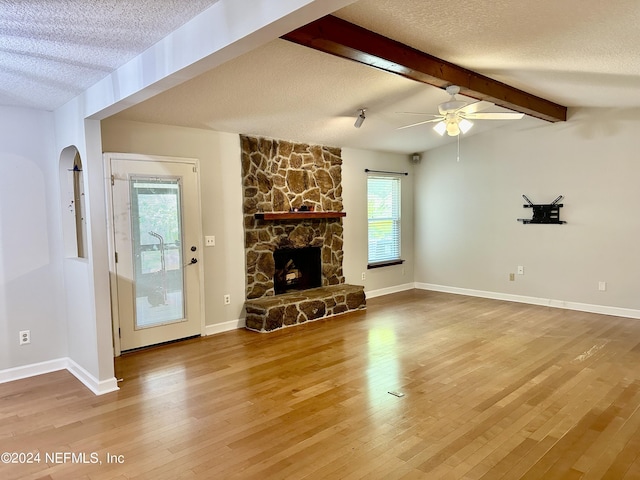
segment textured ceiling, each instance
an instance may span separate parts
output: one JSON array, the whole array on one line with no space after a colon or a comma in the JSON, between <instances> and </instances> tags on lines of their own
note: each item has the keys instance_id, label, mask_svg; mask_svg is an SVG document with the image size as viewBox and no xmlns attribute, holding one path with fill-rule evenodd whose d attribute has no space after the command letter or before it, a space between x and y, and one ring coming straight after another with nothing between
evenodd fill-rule
<instances>
[{"instance_id":1,"label":"textured ceiling","mask_svg":"<svg viewBox=\"0 0 640 480\"><path fill-rule=\"evenodd\" d=\"M568 106L615 107L640 106L640 56L636 53L640 42L640 0L617 0L613 2L594 0L479 0L454 3L448 0L362 0L336 13L339 17L463 67L473 70L531 93Z\"/></svg>"},{"instance_id":2,"label":"textured ceiling","mask_svg":"<svg viewBox=\"0 0 640 480\"><path fill-rule=\"evenodd\" d=\"M449 0L359 0L334 15L441 58L565 106L640 109L640 57L636 50L640 42L640 0L562 0L479 0L453 3ZM449 98L444 91L280 40L274 41L116 115L121 119L165 123L326 144L402 152L422 151L452 139L438 137L428 125L402 130L396 128L418 120L398 113L404 111L435 112L437 104ZM78 0L0 1L0 104L54 109L209 6L214 1L144 0L86 2ZM548 124L528 117L516 122L477 122L470 135L488 128L524 128ZM357 108L367 107L367 119L361 129L353 129Z\"/></svg>"},{"instance_id":3,"label":"textured ceiling","mask_svg":"<svg viewBox=\"0 0 640 480\"><path fill-rule=\"evenodd\" d=\"M449 99L448 95L442 90L278 39L224 65L118 114L116 118L137 121L171 124L330 145L408 153L423 150L451 139L437 136L428 126L397 130L401 126L423 119L397 113L406 111L433 112L438 104ZM360 129L353 128L357 109L367 107L367 118ZM481 131L489 125L476 122L475 132Z\"/></svg>"},{"instance_id":4,"label":"textured ceiling","mask_svg":"<svg viewBox=\"0 0 640 480\"><path fill-rule=\"evenodd\" d=\"M216 2L218 0L96 0L0 0L0 104L53 110L76 96L119 67Z\"/></svg>"}]
</instances>

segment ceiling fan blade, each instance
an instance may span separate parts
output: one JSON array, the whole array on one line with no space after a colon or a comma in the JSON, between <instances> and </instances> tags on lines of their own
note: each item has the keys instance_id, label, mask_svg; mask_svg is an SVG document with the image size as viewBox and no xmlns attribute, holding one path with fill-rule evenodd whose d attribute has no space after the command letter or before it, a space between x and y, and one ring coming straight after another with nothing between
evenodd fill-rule
<instances>
[{"instance_id":1,"label":"ceiling fan blade","mask_svg":"<svg viewBox=\"0 0 640 480\"><path fill-rule=\"evenodd\" d=\"M492 102L484 101L477 101L464 106L458 109L455 113L475 113L482 110L495 106Z\"/></svg>"},{"instance_id":2,"label":"ceiling fan blade","mask_svg":"<svg viewBox=\"0 0 640 480\"><path fill-rule=\"evenodd\" d=\"M405 112L396 112L394 113L400 114L417 115L433 117L442 117L442 115L433 114L429 113L419 112L409 112L403 111Z\"/></svg>"},{"instance_id":3,"label":"ceiling fan blade","mask_svg":"<svg viewBox=\"0 0 640 480\"><path fill-rule=\"evenodd\" d=\"M520 119L524 117L524 113L510 112L499 113L497 112L492 113L490 112L486 112L484 113L462 113L461 117L472 120L476 119L479 120L513 120Z\"/></svg>"},{"instance_id":4,"label":"ceiling fan blade","mask_svg":"<svg viewBox=\"0 0 640 480\"><path fill-rule=\"evenodd\" d=\"M442 117L438 116L440 117L436 118L408 125L396 128L399 130L404 129L429 123L439 122L442 121Z\"/></svg>"}]
</instances>

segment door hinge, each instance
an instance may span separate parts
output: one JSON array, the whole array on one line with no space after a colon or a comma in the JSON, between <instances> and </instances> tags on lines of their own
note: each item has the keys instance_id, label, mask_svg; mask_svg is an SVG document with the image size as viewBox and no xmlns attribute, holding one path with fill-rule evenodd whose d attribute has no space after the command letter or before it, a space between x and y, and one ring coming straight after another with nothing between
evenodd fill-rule
<instances>
[{"instance_id":1,"label":"door hinge","mask_svg":"<svg viewBox=\"0 0 640 480\"><path fill-rule=\"evenodd\" d=\"M119 253L115 252L115 263L118 263L118 254Z\"/></svg>"},{"instance_id":2,"label":"door hinge","mask_svg":"<svg viewBox=\"0 0 640 480\"><path fill-rule=\"evenodd\" d=\"M191 167L193 168L193 173L197 173L197 167L195 166Z\"/></svg>"},{"instance_id":3,"label":"door hinge","mask_svg":"<svg viewBox=\"0 0 640 480\"><path fill-rule=\"evenodd\" d=\"M111 185L114 186L115 184L115 175L112 174L111 177Z\"/></svg>"},{"instance_id":4,"label":"door hinge","mask_svg":"<svg viewBox=\"0 0 640 480\"><path fill-rule=\"evenodd\" d=\"M118 337L121 338L121 330L122 329L118 328Z\"/></svg>"}]
</instances>

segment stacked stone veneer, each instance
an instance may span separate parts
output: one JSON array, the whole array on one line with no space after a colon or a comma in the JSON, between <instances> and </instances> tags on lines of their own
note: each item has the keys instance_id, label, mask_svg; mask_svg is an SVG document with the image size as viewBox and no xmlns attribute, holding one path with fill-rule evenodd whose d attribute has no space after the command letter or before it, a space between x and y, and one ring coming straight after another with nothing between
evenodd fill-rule
<instances>
[{"instance_id":1,"label":"stacked stone veneer","mask_svg":"<svg viewBox=\"0 0 640 480\"><path fill-rule=\"evenodd\" d=\"M343 269L343 227L341 218L269 221L256 219L255 213L285 212L304 206L317 212L328 211L343 212L342 193L341 150L337 148L296 143L272 139L241 135L242 156L243 204L247 277L247 307L250 300L274 296L273 278L275 271L273 252L279 248L321 247L322 275L322 288L344 284ZM325 316L336 313L333 305L329 306L335 299L325 306ZM364 297L358 308L364 307ZM333 297L333 293L325 293L329 297ZM286 298L286 294L277 296Z\"/></svg>"},{"instance_id":2,"label":"stacked stone veneer","mask_svg":"<svg viewBox=\"0 0 640 480\"><path fill-rule=\"evenodd\" d=\"M341 219L319 219L300 221L267 221L254 219L255 213L278 212L287 212L292 208L299 208L303 205L316 211L342 211L341 160L341 149L312 145L300 144L270 139L241 136L244 204L245 247L247 271L247 298L251 299L274 294L273 278L275 270L273 251L278 248L321 247L322 273L322 286L345 283L342 270L343 256L343 228Z\"/></svg>"}]
</instances>

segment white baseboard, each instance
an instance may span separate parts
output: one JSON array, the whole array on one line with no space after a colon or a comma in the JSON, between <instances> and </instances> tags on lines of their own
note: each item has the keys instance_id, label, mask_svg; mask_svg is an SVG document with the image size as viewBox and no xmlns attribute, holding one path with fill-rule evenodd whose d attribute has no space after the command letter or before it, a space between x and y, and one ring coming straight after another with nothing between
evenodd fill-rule
<instances>
[{"instance_id":1,"label":"white baseboard","mask_svg":"<svg viewBox=\"0 0 640 480\"><path fill-rule=\"evenodd\" d=\"M537 305L593 313L615 316L637 319L640 319L640 310L617 307L589 304L552 299L517 295L495 292L477 290L417 282L414 287L419 289L492 299Z\"/></svg>"},{"instance_id":2,"label":"white baseboard","mask_svg":"<svg viewBox=\"0 0 640 480\"><path fill-rule=\"evenodd\" d=\"M31 377L56 371L66 369L68 364L68 358L61 358L18 367L0 370L0 383L4 383Z\"/></svg>"},{"instance_id":3,"label":"white baseboard","mask_svg":"<svg viewBox=\"0 0 640 480\"><path fill-rule=\"evenodd\" d=\"M409 283L405 284L369 291L365 291L366 298L374 298L380 296L396 293L403 291L410 290L416 288L414 283Z\"/></svg>"},{"instance_id":4,"label":"white baseboard","mask_svg":"<svg viewBox=\"0 0 640 480\"><path fill-rule=\"evenodd\" d=\"M217 324L209 325L205 325L205 336L207 336L225 332L243 328L245 327L245 318L241 318L239 319L233 320Z\"/></svg>"},{"instance_id":5,"label":"white baseboard","mask_svg":"<svg viewBox=\"0 0 640 480\"><path fill-rule=\"evenodd\" d=\"M70 358L65 357L48 361L2 370L0 372L0 383L4 383L18 380L66 369L96 395L100 395L112 392L118 390L117 381L115 378L103 381L99 381L92 375Z\"/></svg>"},{"instance_id":6,"label":"white baseboard","mask_svg":"<svg viewBox=\"0 0 640 480\"><path fill-rule=\"evenodd\" d=\"M117 383L117 379L114 377L110 379L102 381L97 379L82 367L76 363L76 362L69 358L68 363L67 370L71 373L96 395L101 395L119 390Z\"/></svg>"}]
</instances>

